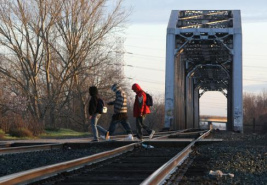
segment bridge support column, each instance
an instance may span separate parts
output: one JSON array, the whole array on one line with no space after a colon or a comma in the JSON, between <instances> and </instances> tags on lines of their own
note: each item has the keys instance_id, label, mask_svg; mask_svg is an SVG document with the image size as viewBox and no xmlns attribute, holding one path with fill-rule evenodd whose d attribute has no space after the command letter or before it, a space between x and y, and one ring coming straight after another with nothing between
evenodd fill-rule
<instances>
[{"instance_id":1,"label":"bridge support column","mask_svg":"<svg viewBox=\"0 0 267 185\"><path fill-rule=\"evenodd\" d=\"M175 26L171 25L172 28L167 29L167 33L166 58L166 65L165 84L165 114L164 127L167 129L171 129L173 127L174 101L174 85L175 87L174 80L174 66L175 58L174 60L175 50L175 29L173 29ZM173 21L169 21L169 24L173 24L175 22L176 16L172 15L170 19Z\"/></svg>"},{"instance_id":2,"label":"bridge support column","mask_svg":"<svg viewBox=\"0 0 267 185\"><path fill-rule=\"evenodd\" d=\"M233 39L234 48L233 65L233 78L232 90L233 94L232 111L233 119L232 119L234 127L233 130L243 132L243 93L242 72L242 41L241 26L240 21L241 23L240 16L240 12L238 11L239 12L234 12L234 17L238 18L235 20L234 25L237 25L234 31L235 31Z\"/></svg>"},{"instance_id":3,"label":"bridge support column","mask_svg":"<svg viewBox=\"0 0 267 185\"><path fill-rule=\"evenodd\" d=\"M193 128L199 128L199 90L200 89L196 88L194 90L194 102L193 100L194 106L194 124Z\"/></svg>"},{"instance_id":4,"label":"bridge support column","mask_svg":"<svg viewBox=\"0 0 267 185\"><path fill-rule=\"evenodd\" d=\"M175 109L173 116L174 114L174 120L173 127L176 131L177 130L188 128L187 126L186 117L186 106L187 108L186 101L186 93L187 91L185 86L186 82L185 78L185 64L182 60L182 51L181 51L179 52L178 52L175 58L174 73L174 81L175 85L174 90L174 111Z\"/></svg>"},{"instance_id":5,"label":"bridge support column","mask_svg":"<svg viewBox=\"0 0 267 185\"><path fill-rule=\"evenodd\" d=\"M194 126L194 106L193 102L194 96L193 98L194 93L193 86L193 79L191 78L187 78L186 81L186 86L185 84L186 89L185 93L186 101L185 105L186 107L186 124L185 128L193 128Z\"/></svg>"}]
</instances>

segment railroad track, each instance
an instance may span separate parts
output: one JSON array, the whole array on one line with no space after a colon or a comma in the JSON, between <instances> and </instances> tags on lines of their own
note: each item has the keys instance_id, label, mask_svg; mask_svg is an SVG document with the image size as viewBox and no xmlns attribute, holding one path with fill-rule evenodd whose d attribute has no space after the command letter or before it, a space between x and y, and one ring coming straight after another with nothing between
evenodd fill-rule
<instances>
[{"instance_id":1,"label":"railroad track","mask_svg":"<svg viewBox=\"0 0 267 185\"><path fill-rule=\"evenodd\" d=\"M163 185L184 184L200 184L202 183L198 181L199 177L202 177L206 175L209 170L209 169L206 168L205 164L209 163L209 157L203 157L189 156L179 168L174 172L170 176ZM193 178L190 177L195 177Z\"/></svg>"},{"instance_id":2,"label":"railroad track","mask_svg":"<svg viewBox=\"0 0 267 185\"><path fill-rule=\"evenodd\" d=\"M164 141L157 141L157 139L166 137L170 134L163 134L155 138L155 141L147 141L143 143L137 142L133 143L105 152L82 158L62 163L26 171L19 173L6 176L0 178L0 184L54 184L102 184L157 184L162 181L168 176L170 176L170 172L184 161L192 150L192 148L196 143L209 134L210 131L204 132L197 131L199 137L192 139L192 142L170 141L172 142ZM185 132L178 132L176 134L180 135ZM148 146L154 146L154 148L146 147ZM171 135L175 135L172 131ZM189 129L187 132L190 133Z\"/></svg>"},{"instance_id":3,"label":"railroad track","mask_svg":"<svg viewBox=\"0 0 267 185\"><path fill-rule=\"evenodd\" d=\"M36 151L48 150L61 149L63 148L63 144L37 144L33 145L25 146L11 147L11 146L0 148L0 155L6 154L19 153L27 152Z\"/></svg>"},{"instance_id":4,"label":"railroad track","mask_svg":"<svg viewBox=\"0 0 267 185\"><path fill-rule=\"evenodd\" d=\"M129 185L139 184L146 179L150 175L164 164L171 158L183 149L183 147L163 147L157 146L154 148L145 148L141 145L136 144L132 151L129 151L123 154L113 158L92 165L88 165L80 169L65 173L49 179L44 180L39 183L32 183L35 184L59 184L64 185L77 184L77 183L81 184L100 185L104 184Z\"/></svg>"},{"instance_id":5,"label":"railroad track","mask_svg":"<svg viewBox=\"0 0 267 185\"><path fill-rule=\"evenodd\" d=\"M4 143L0 144L0 155L6 154L19 153L29 152L47 150L62 149L65 147L69 147L66 145L69 145L69 142L62 141L58 140L57 142L41 143L36 142L34 143L26 143L20 142ZM170 134L183 132L186 130L181 130L183 131L179 131L159 132L154 135L154 139L152 140L156 139L167 138ZM110 136L113 141L124 141L124 138L127 136L125 135L118 135L114 136ZM86 144L88 141L87 137L86 139L83 139ZM146 138L148 138L148 136L143 137Z\"/></svg>"}]
</instances>

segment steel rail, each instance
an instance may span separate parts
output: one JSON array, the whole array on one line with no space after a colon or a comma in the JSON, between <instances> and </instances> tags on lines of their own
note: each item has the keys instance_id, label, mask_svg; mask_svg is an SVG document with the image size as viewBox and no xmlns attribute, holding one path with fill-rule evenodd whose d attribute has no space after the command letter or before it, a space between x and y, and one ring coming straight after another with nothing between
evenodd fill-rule
<instances>
[{"instance_id":1,"label":"steel rail","mask_svg":"<svg viewBox=\"0 0 267 185\"><path fill-rule=\"evenodd\" d=\"M169 135L170 137L170 135L179 133L184 132L189 130L191 129L184 129L186 130L173 131L161 132L157 132L155 133L153 138L148 140L155 140L164 138L168 138ZM115 135L110 137L111 140L115 140L116 139L118 141L124 141L124 140L127 135ZM144 136L144 141L147 141L147 138L150 136ZM136 141L135 139L134 141Z\"/></svg>"},{"instance_id":2,"label":"steel rail","mask_svg":"<svg viewBox=\"0 0 267 185\"><path fill-rule=\"evenodd\" d=\"M18 153L34 151L45 150L59 149L63 148L63 144L43 144L41 145L26 146L18 147L1 148L0 149L0 155L5 154Z\"/></svg>"},{"instance_id":3,"label":"steel rail","mask_svg":"<svg viewBox=\"0 0 267 185\"><path fill-rule=\"evenodd\" d=\"M152 140L167 139L170 135L179 134L184 132L190 129L184 129L186 130L181 130L172 132L170 133L166 132L166 134L161 135L163 136L156 137L150 140Z\"/></svg>"},{"instance_id":4,"label":"steel rail","mask_svg":"<svg viewBox=\"0 0 267 185\"><path fill-rule=\"evenodd\" d=\"M208 131L204 133L196 139L193 141L180 152L175 156L167 162L157 170L141 183L141 185L154 185L159 184L164 181L167 176L171 173L172 173L174 169L184 161L192 151L192 147L194 146L196 142L209 135L209 134L211 130L208 130Z\"/></svg>"},{"instance_id":5,"label":"steel rail","mask_svg":"<svg viewBox=\"0 0 267 185\"><path fill-rule=\"evenodd\" d=\"M114 149L109 151L103 152L86 157L81 158L65 162L47 166L42 167L13 174L5 176L0 178L0 185L13 184L28 184L26 183L37 181L35 180L46 178L52 176L57 173L68 170L72 170L83 166L87 164L105 160L106 159L113 157L134 149L134 147L138 145L137 143L133 143L128 145Z\"/></svg>"},{"instance_id":6,"label":"steel rail","mask_svg":"<svg viewBox=\"0 0 267 185\"><path fill-rule=\"evenodd\" d=\"M12 146L12 143L0 143L0 148L3 148L10 147L11 144Z\"/></svg>"}]
</instances>

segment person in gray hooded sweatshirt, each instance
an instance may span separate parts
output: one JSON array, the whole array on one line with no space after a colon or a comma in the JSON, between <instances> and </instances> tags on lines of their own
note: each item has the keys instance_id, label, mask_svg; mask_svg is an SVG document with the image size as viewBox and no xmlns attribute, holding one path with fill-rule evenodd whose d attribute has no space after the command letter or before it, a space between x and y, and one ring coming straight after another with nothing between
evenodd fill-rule
<instances>
[{"instance_id":1,"label":"person in gray hooded sweatshirt","mask_svg":"<svg viewBox=\"0 0 267 185\"><path fill-rule=\"evenodd\" d=\"M109 135L113 135L115 131L116 127L117 124L120 123L126 131L128 135L125 139L126 140L133 140L132 130L128 121L127 110L127 99L126 94L117 84L113 84L111 88L113 92L115 92L116 97L114 101L108 102L107 105L113 105L114 107L114 113L111 120L110 125L108 130L103 129L101 126L97 126L99 131L105 135L104 137L107 141L108 140L110 139Z\"/></svg>"}]
</instances>

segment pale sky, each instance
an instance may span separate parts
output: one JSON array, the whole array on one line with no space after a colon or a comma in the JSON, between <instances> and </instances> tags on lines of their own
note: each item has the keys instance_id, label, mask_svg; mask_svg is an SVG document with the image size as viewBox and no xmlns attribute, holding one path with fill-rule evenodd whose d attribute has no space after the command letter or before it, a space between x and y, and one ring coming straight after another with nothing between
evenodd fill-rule
<instances>
[{"instance_id":1,"label":"pale sky","mask_svg":"<svg viewBox=\"0 0 267 185\"><path fill-rule=\"evenodd\" d=\"M172 0L125 0L124 5L127 7L132 7L132 12L128 22L128 27L124 35L125 39L124 46L126 53L124 56L125 63L124 72L127 77L132 79L131 82L140 84L143 89L153 94L164 98L165 84L165 67L166 33L168 21L172 10L241 10L242 29L243 41L243 92L259 92L267 88L267 39L266 35L267 25L267 0L223 0L225 1L217 0L191 0L186 1ZM226 98L219 92L206 92L200 99L200 115L217 115L226 116Z\"/></svg>"}]
</instances>

